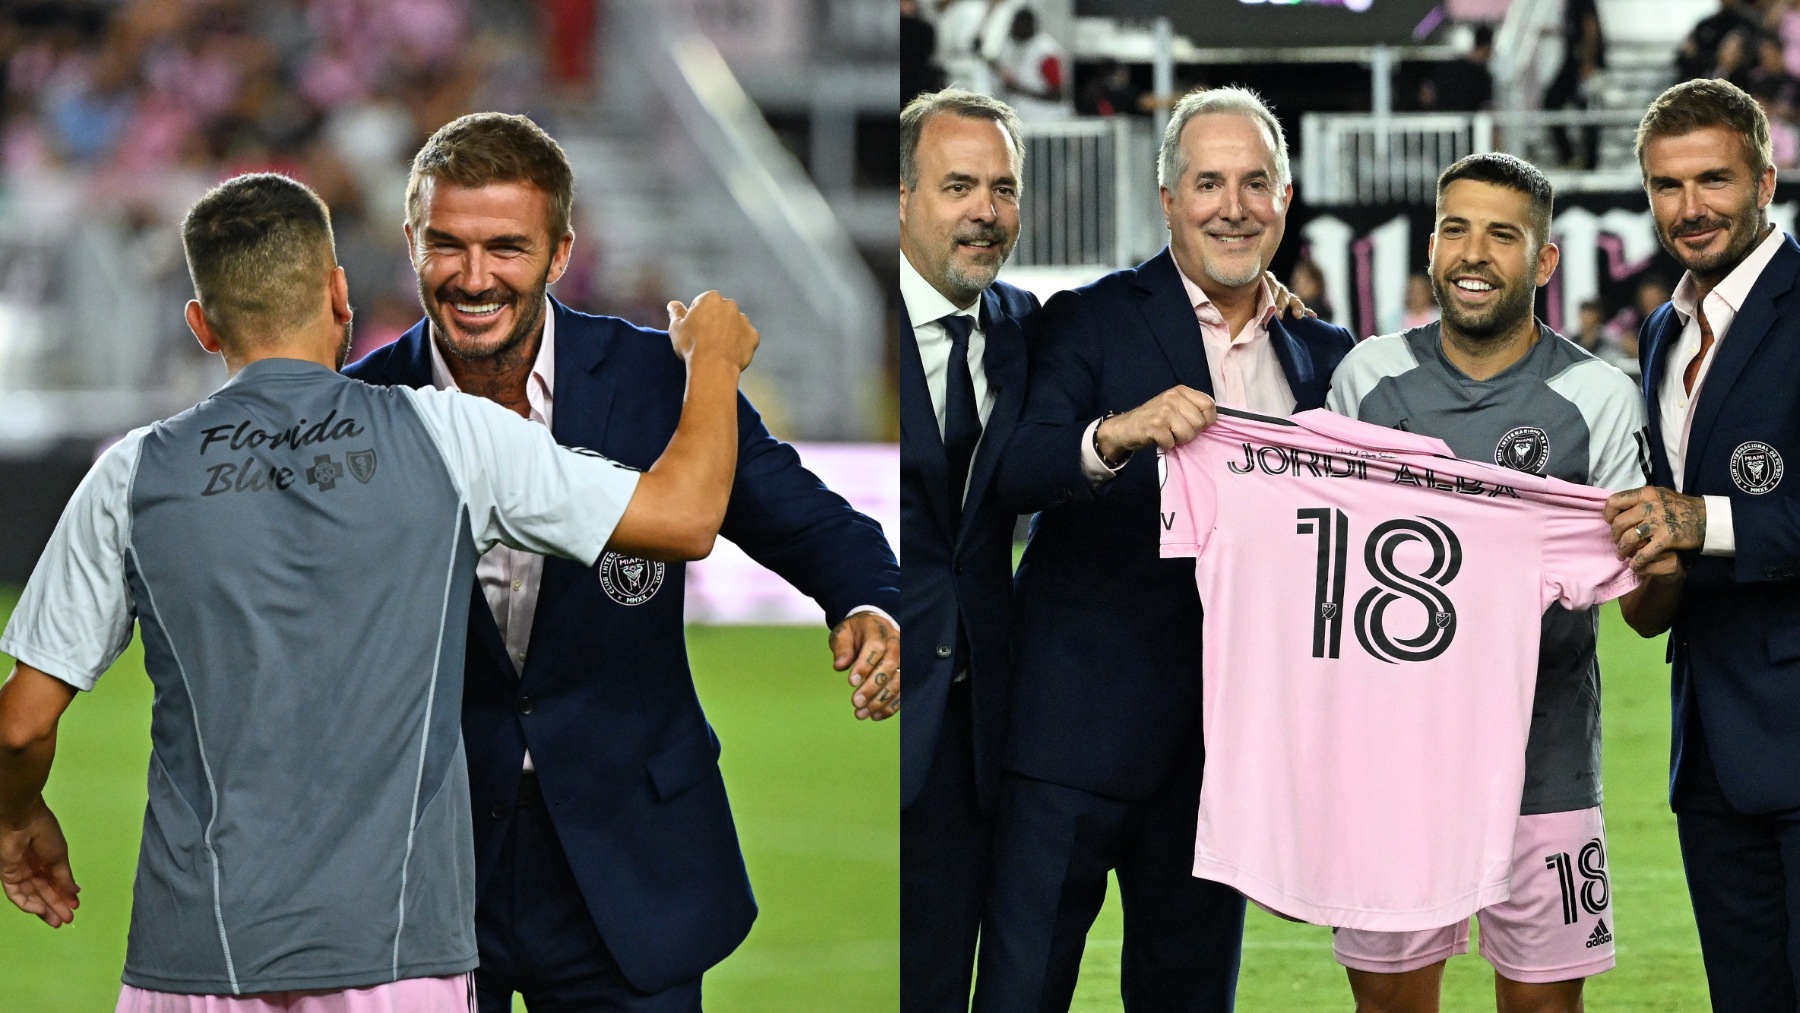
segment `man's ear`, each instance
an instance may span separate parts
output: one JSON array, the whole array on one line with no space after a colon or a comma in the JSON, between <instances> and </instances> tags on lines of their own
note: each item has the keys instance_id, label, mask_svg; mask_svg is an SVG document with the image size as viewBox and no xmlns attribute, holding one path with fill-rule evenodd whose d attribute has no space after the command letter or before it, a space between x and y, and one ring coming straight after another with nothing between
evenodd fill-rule
<instances>
[{"instance_id":1,"label":"man's ear","mask_svg":"<svg viewBox=\"0 0 1800 1013\"><path fill-rule=\"evenodd\" d=\"M212 354L222 354L222 345L218 336L206 320L204 312L199 301L190 299L185 308L185 319L198 342L205 351Z\"/></svg>"},{"instance_id":2,"label":"man's ear","mask_svg":"<svg viewBox=\"0 0 1800 1013\"><path fill-rule=\"evenodd\" d=\"M331 309L334 324L341 327L352 320L352 312L348 299L347 277L342 266L335 266L329 278L328 286Z\"/></svg>"}]
</instances>

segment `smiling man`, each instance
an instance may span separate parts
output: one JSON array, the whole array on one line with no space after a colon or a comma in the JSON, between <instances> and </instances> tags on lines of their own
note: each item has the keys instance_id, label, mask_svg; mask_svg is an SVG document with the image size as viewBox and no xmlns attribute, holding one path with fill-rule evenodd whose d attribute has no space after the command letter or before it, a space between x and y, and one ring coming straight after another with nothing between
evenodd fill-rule
<instances>
[{"instance_id":1,"label":"smiling man","mask_svg":"<svg viewBox=\"0 0 1800 1013\"><path fill-rule=\"evenodd\" d=\"M1617 491L1646 480L1643 408L1630 378L1534 320L1535 289L1550 280L1560 253L1549 237L1553 206L1552 186L1538 169L1508 154L1473 154L1447 168L1438 180L1435 230L1428 243L1429 275L1442 319L1407 332L1368 339L1346 356L1333 378L1329 408L1357 419L1441 439L1463 458ZM1577 1013L1585 980L1614 965L1614 936L1601 809L1599 683L1596 610L1571 611L1555 604L1543 616L1534 704L1526 748L1525 779L1511 873L1512 897L1478 912L1481 954L1495 967L1499 1010ZM1437 1010L1445 959L1468 950L1468 921L1415 933L1337 929L1333 949L1347 971L1358 1009L1374 1013L1422 1013Z\"/></svg>"},{"instance_id":2,"label":"smiling man","mask_svg":"<svg viewBox=\"0 0 1800 1013\"><path fill-rule=\"evenodd\" d=\"M1023 150L1018 116L1000 101L956 88L913 99L901 113L900 286L905 319L901 345L901 476L904 597L900 621L912 632L904 661L915 688L902 723L901 842L902 870L901 1013L966 1013L991 849L991 821L1009 692L1008 630L1015 516L996 501L993 473L1024 399L1026 327L1038 308L1036 298L995 278L1018 235Z\"/></svg>"},{"instance_id":3,"label":"smiling man","mask_svg":"<svg viewBox=\"0 0 1800 1013\"><path fill-rule=\"evenodd\" d=\"M1127 1010L1230 1010L1233 1004L1245 904L1235 890L1191 876L1202 760L1198 666L1200 610L1192 560L1160 559L1157 449L1187 441L1213 418L1213 401L1276 416L1323 406L1331 370L1353 343L1348 331L1316 320L1281 320L1263 272L1281 240L1292 193L1286 143L1279 123L1254 92L1224 88L1187 95L1173 109L1157 165L1171 245L1151 260L1049 300L1034 344L1025 410L1000 466L1001 496L1015 512L1039 512L1019 571L1013 640L1019 673L1000 785L990 917L983 930L975 1006L981 1012L1067 1010L1088 929L1103 903L1109 870L1117 869L1126 917L1121 979Z\"/></svg>"},{"instance_id":4,"label":"smiling man","mask_svg":"<svg viewBox=\"0 0 1800 1013\"><path fill-rule=\"evenodd\" d=\"M717 760L720 747L700 707L684 650L684 568L610 551L587 566L502 547L483 556L469 610L468 668L462 715L474 806L480 965L476 981L482 1011L509 1011L515 991L533 1007L672 1013L700 1010L701 975L741 943L756 912ZM453 120L430 138L412 163L405 230L427 320L348 369L368 382L454 389L486 398L551 429L560 444L586 448L633 467L652 462L668 440L686 394L679 366L660 334L615 318L573 312L545 292L568 268L573 175L562 147L526 117L482 112ZM772 438L748 400L738 399L737 472L721 533L819 603L833 626L830 642L838 668L851 670L857 717L886 717L898 708L898 633L886 617L899 610L898 569L883 532L805 470L792 448Z\"/></svg>"},{"instance_id":5,"label":"smiling man","mask_svg":"<svg viewBox=\"0 0 1800 1013\"><path fill-rule=\"evenodd\" d=\"M1624 617L1645 637L1669 632L1672 687L1671 799L1714 1009L1740 1011L1794 1010L1800 1002L1800 870L1800 679L1796 679L1800 586L1800 484L1784 481L1785 459L1800 452L1800 247L1767 220L1776 182L1767 118L1754 98L1723 80L1697 80L1675 85L1654 102L1639 125L1636 149L1661 244L1687 269L1671 300L1646 320L1639 340L1644 390L1648 396L1654 485L1614 496L1606 507L1623 555L1652 580L1639 600L1625 603Z\"/></svg>"}]
</instances>

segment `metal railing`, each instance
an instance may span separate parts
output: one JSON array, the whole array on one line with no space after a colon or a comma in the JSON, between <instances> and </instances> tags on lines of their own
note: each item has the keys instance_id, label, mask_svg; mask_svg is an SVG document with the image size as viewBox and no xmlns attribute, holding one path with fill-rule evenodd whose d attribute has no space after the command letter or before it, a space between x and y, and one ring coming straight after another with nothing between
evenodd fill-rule
<instances>
[{"instance_id":1,"label":"metal railing","mask_svg":"<svg viewBox=\"0 0 1800 1013\"><path fill-rule=\"evenodd\" d=\"M1145 258L1161 246L1165 237L1155 201L1155 139L1147 122L1129 116L1026 124L1021 234L1011 262L1014 267L1093 267L1103 272Z\"/></svg>"},{"instance_id":2,"label":"metal railing","mask_svg":"<svg viewBox=\"0 0 1800 1013\"><path fill-rule=\"evenodd\" d=\"M1429 203L1434 200L1436 177L1455 160L1473 152L1503 150L1531 159L1544 148L1548 130L1561 128L1573 134L1587 129L1630 135L1643 115L1635 110L1470 113L1398 113L1383 117L1373 114L1307 114L1301 117L1301 182L1308 202L1322 204ZM1611 159L1592 172L1566 173L1544 166L1559 189L1613 189L1638 185L1637 166L1628 161L1613 165L1630 144L1611 144L1602 149Z\"/></svg>"},{"instance_id":3,"label":"metal railing","mask_svg":"<svg viewBox=\"0 0 1800 1013\"><path fill-rule=\"evenodd\" d=\"M777 390L789 436L808 438L870 438L880 432L882 295L872 274L825 198L761 115L713 44L669 15L654 34L666 59L649 61L658 97L670 119L663 125L681 136L665 136L666 142L695 149L717 184L715 194L694 197L705 202L712 247L708 285L738 293L765 336L757 360Z\"/></svg>"}]
</instances>

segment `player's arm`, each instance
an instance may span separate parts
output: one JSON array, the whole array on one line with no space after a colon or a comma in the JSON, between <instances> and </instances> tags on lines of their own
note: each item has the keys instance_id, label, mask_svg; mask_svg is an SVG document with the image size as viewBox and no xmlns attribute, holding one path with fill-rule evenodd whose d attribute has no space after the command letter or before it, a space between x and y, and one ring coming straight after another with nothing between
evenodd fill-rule
<instances>
[{"instance_id":1,"label":"player's arm","mask_svg":"<svg viewBox=\"0 0 1800 1013\"><path fill-rule=\"evenodd\" d=\"M645 474L586 450L558 446L549 428L528 421L487 399L428 389L388 388L409 399L435 441L452 480L463 496L476 549L483 552L495 544L593 564L609 546L620 553L667 561L702 558L709 552L724 513L736 465L736 379L755 353L757 334L732 302L707 292L689 309L673 303L672 341L689 369L682 414L668 447Z\"/></svg>"},{"instance_id":2,"label":"player's arm","mask_svg":"<svg viewBox=\"0 0 1800 1013\"><path fill-rule=\"evenodd\" d=\"M69 867L67 845L57 821L41 796L54 758L58 721L77 692L76 688L21 661L0 690L0 887L13 904L56 928L69 922L78 903L76 886Z\"/></svg>"},{"instance_id":3,"label":"player's arm","mask_svg":"<svg viewBox=\"0 0 1800 1013\"><path fill-rule=\"evenodd\" d=\"M758 347L758 333L734 302L712 291L700 295L691 309L678 302L670 302L672 344L687 366L687 387L677 428L665 450L640 480L607 545L617 552L670 561L699 559L709 555L725 516L737 464L738 381Z\"/></svg>"}]
</instances>

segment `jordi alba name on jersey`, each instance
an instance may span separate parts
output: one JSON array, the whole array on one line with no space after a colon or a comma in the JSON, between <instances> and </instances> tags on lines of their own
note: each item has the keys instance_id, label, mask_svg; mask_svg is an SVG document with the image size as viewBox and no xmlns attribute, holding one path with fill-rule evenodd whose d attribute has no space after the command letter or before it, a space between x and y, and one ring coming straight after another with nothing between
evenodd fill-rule
<instances>
[{"instance_id":1,"label":"jordi alba name on jersey","mask_svg":"<svg viewBox=\"0 0 1800 1013\"><path fill-rule=\"evenodd\" d=\"M1232 886L1266 907L1312 923L1381 931L1411 931L1447 925L1510 896L1509 873L1537 666L1540 617L1551 603L1586 608L1630 591L1638 582L1613 550L1600 490L1454 458L1443 442L1312 410L1282 421L1226 414L1194 441L1163 456L1161 555L1196 558L1196 578L1204 607L1203 698L1207 769L1200 800L1194 874Z\"/></svg>"}]
</instances>

